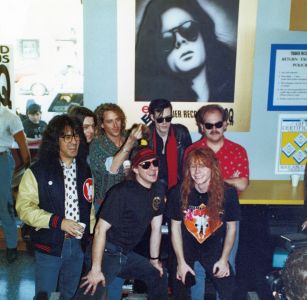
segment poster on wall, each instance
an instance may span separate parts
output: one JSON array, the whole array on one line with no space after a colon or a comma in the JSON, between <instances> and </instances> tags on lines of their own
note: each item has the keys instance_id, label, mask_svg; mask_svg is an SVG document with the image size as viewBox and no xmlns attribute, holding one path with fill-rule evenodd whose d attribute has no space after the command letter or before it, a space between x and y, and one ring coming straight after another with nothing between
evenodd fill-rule
<instances>
[{"instance_id":1,"label":"poster on wall","mask_svg":"<svg viewBox=\"0 0 307 300\"><path fill-rule=\"evenodd\" d=\"M271 44L271 54L268 99L268 111L303 111L307 110L307 44L302 45L288 44Z\"/></svg>"},{"instance_id":2,"label":"poster on wall","mask_svg":"<svg viewBox=\"0 0 307 300\"><path fill-rule=\"evenodd\" d=\"M174 122L186 125L190 131L197 131L194 117L197 110L202 106L209 103L216 103L222 105L229 112L229 131L248 131L250 126L250 118L255 30L257 1L237 0L221 1L218 6L214 1L202 0L177 0L173 1L155 0L117 0L118 52L118 102L127 115L128 125L138 122L149 124L148 105L151 100L158 98L164 98L172 101Z\"/></svg>"},{"instance_id":3,"label":"poster on wall","mask_svg":"<svg viewBox=\"0 0 307 300\"><path fill-rule=\"evenodd\" d=\"M0 42L0 100L2 104L9 107L10 108L12 108L12 101L11 103L12 96L14 79L13 70L13 50L11 46L10 45L2 44Z\"/></svg>"},{"instance_id":4,"label":"poster on wall","mask_svg":"<svg viewBox=\"0 0 307 300\"><path fill-rule=\"evenodd\" d=\"M304 174L305 165L307 161L307 114L283 114L279 116L278 135L276 157L276 174Z\"/></svg>"}]
</instances>

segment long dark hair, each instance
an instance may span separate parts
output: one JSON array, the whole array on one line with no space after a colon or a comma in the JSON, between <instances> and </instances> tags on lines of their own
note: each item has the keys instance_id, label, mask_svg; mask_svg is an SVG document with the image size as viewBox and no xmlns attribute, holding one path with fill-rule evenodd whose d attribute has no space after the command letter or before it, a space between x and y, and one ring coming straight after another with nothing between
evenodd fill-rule
<instances>
[{"instance_id":1,"label":"long dark hair","mask_svg":"<svg viewBox=\"0 0 307 300\"><path fill-rule=\"evenodd\" d=\"M86 143L85 138L83 132L82 125L79 120L75 117L71 117L66 114L62 114L64 115L59 115L50 120L43 134L42 141L39 152L39 159L44 160L49 163L52 161L58 160L60 156L59 155L60 150L59 145L59 139L64 133L66 127L70 127L74 133L80 134L80 142L79 149L77 157L79 159L86 160Z\"/></svg>"},{"instance_id":2,"label":"long dark hair","mask_svg":"<svg viewBox=\"0 0 307 300\"><path fill-rule=\"evenodd\" d=\"M146 7L139 29L137 36L136 48L135 87L135 101L146 101L158 98L165 98L174 101L195 101L197 96L191 87L193 77L176 75L170 70L166 62L166 56L159 46L159 42L161 34L161 15L167 10L173 7L181 8L190 14L196 22L200 24L200 32L203 38L206 50L206 69L210 93L210 97L209 101L215 101L232 102L234 97L233 93L234 85L233 83L235 71L235 52L224 44L217 40L214 23L210 17L203 9L196 0L151 0ZM227 95L223 95L224 99L214 99L220 97L227 85Z\"/></svg>"}]
</instances>

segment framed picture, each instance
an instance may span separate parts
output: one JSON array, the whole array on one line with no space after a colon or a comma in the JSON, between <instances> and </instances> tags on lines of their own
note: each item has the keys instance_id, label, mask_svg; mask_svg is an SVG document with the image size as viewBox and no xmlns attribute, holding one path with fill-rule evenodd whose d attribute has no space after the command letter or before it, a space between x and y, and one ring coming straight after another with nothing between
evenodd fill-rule
<instances>
[{"instance_id":1,"label":"framed picture","mask_svg":"<svg viewBox=\"0 0 307 300\"><path fill-rule=\"evenodd\" d=\"M278 126L278 134L276 154L276 165L275 174L304 174L305 165L307 161L307 114L283 114L279 115Z\"/></svg>"},{"instance_id":2,"label":"framed picture","mask_svg":"<svg viewBox=\"0 0 307 300\"><path fill-rule=\"evenodd\" d=\"M211 103L217 103L224 107L229 113L228 126L229 131L249 131L252 90L253 61L256 24L257 0L233 0L221 1L218 6L215 1L197 0L184 1L180 0L172 1L174 7L168 7L171 2L160 0L117 0L117 17L118 37L117 42L118 72L118 103L124 110L127 116L128 126L142 122L149 125L148 105L150 101L156 98L166 98L172 102L174 123L180 123L188 127L190 131L197 132L195 113L201 106ZM191 46L198 44L198 50L190 48L181 53L182 66L169 61L175 48L179 46L177 36L182 38ZM173 17L165 17L166 20L176 19L174 24L167 24L162 22L163 14L171 11L175 7L185 14L185 18L180 19L181 14L177 11ZM211 40L206 42L202 27L216 27L214 32L210 32ZM207 47L212 42L213 48L204 52L202 48ZM190 4L183 9L182 2ZM215 59L215 67L210 65ZM226 55L218 56L220 51ZM158 66L164 64L164 69ZM225 69L218 72L218 68ZM171 69L174 74L169 75ZM197 8L192 11L192 6ZM203 66L207 68L205 72ZM152 24L161 24L156 26Z\"/></svg>"},{"instance_id":3,"label":"framed picture","mask_svg":"<svg viewBox=\"0 0 307 300\"><path fill-rule=\"evenodd\" d=\"M307 44L271 44L271 55L269 81L268 102L268 111L307 111Z\"/></svg>"}]
</instances>

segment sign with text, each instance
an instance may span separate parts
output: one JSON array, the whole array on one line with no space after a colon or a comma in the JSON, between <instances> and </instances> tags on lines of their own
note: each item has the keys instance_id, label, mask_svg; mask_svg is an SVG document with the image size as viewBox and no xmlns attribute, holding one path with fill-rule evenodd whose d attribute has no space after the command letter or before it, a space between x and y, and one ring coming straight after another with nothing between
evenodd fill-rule
<instances>
[{"instance_id":1,"label":"sign with text","mask_svg":"<svg viewBox=\"0 0 307 300\"><path fill-rule=\"evenodd\" d=\"M279 123L278 136L276 158L276 174L303 174L307 160L307 115L286 114L288 115L279 115Z\"/></svg>"},{"instance_id":2,"label":"sign with text","mask_svg":"<svg viewBox=\"0 0 307 300\"><path fill-rule=\"evenodd\" d=\"M11 103L14 79L13 72L13 51L11 46L2 44L0 42L0 100L2 104L9 107L10 108L12 108L12 101Z\"/></svg>"},{"instance_id":3,"label":"sign with text","mask_svg":"<svg viewBox=\"0 0 307 300\"><path fill-rule=\"evenodd\" d=\"M272 44L271 49L270 76L269 82L268 105L268 110L280 110L278 111L287 110L294 110L298 111L307 110L307 45L284 45Z\"/></svg>"}]
</instances>

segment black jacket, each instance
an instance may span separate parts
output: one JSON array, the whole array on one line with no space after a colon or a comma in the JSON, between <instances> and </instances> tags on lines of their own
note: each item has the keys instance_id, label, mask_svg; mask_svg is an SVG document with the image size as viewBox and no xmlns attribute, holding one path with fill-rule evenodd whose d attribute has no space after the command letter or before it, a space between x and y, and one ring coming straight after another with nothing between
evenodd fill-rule
<instances>
[{"instance_id":1,"label":"black jacket","mask_svg":"<svg viewBox=\"0 0 307 300\"><path fill-rule=\"evenodd\" d=\"M188 130L184 125L180 124L171 124L170 130L172 128L173 128L175 134L177 146L177 151L178 171L178 175L177 177L179 182L182 178L183 164L183 159L185 150L192 142L190 134ZM152 123L149 127L152 134L155 127ZM149 146L153 148L153 142L152 135L149 144Z\"/></svg>"},{"instance_id":2,"label":"black jacket","mask_svg":"<svg viewBox=\"0 0 307 300\"><path fill-rule=\"evenodd\" d=\"M43 228L38 230L38 231L32 228L31 233L31 239L33 242L36 249L37 250L51 255L60 256L61 254L64 238L64 231L61 230L61 225L62 221L65 217L65 191L63 170L58 160L50 162L44 162L40 160L31 166L31 170L36 179L38 186L39 207L44 210L53 213L50 219L49 225L49 229ZM77 179L77 189L79 202L80 218L80 222L86 223L86 228L82 240L83 244L87 243L89 238L90 220L90 216L92 203L88 201L84 195L84 185L87 179L91 178L91 173L86 161L82 162L78 159L76 163Z\"/></svg>"}]
</instances>

